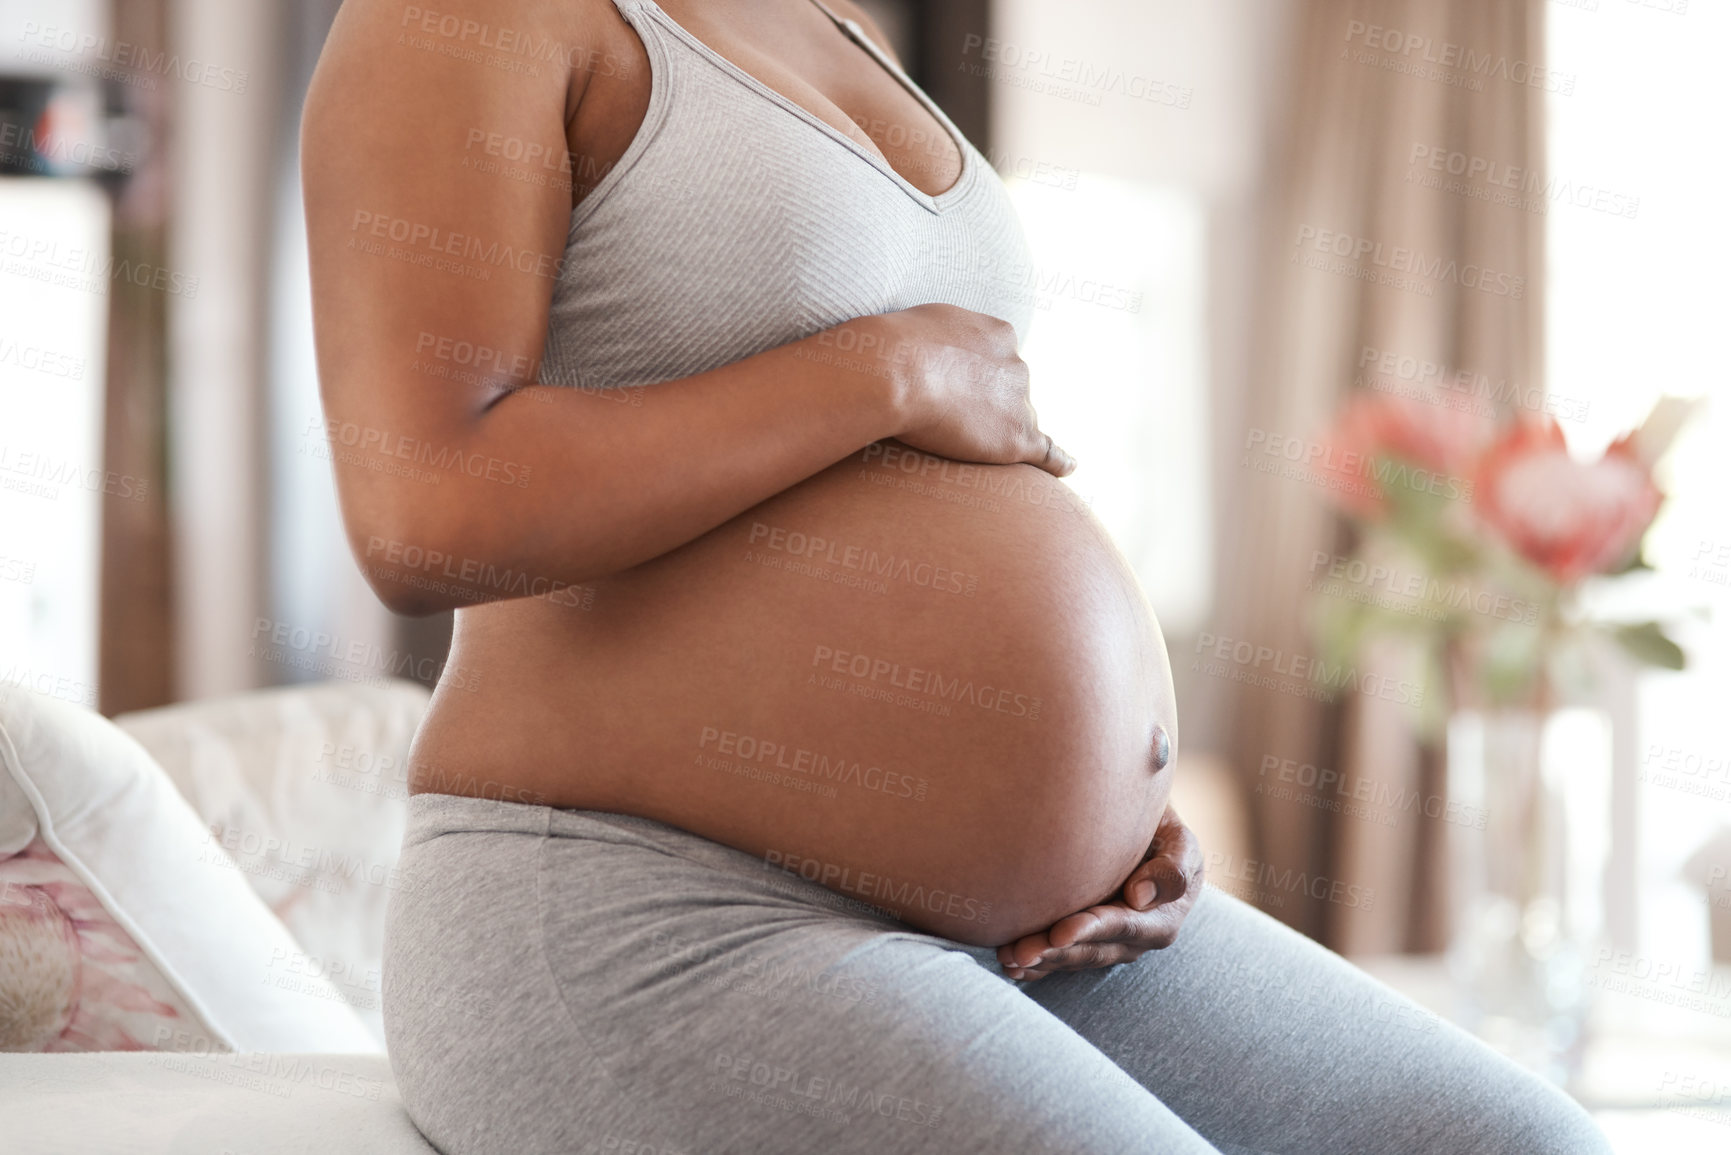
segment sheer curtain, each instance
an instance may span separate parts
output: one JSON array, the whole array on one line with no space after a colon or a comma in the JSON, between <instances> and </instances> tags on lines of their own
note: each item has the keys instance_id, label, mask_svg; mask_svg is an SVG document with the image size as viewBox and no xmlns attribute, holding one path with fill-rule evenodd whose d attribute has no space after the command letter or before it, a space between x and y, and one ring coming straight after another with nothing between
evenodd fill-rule
<instances>
[{"instance_id":1,"label":"sheer curtain","mask_svg":"<svg viewBox=\"0 0 1731 1155\"><path fill-rule=\"evenodd\" d=\"M1238 398L1222 400L1216 484L1223 510L1214 639L1232 642L1225 654L1269 651L1301 660L1317 654L1304 621L1305 586L1317 554L1340 555L1347 543L1326 490L1299 478L1259 470L1271 437L1312 445L1354 383L1366 350L1386 351L1535 387L1542 382L1543 214L1430 184L1424 178L1476 159L1508 168L1542 169L1545 87L1567 82L1542 69L1543 0L1306 0L1292 40L1285 122L1259 240L1258 314L1248 386ZM1331 889L1251 884L1239 891L1306 933L1348 953L1430 948L1442 935L1436 823L1403 813L1397 826L1377 825L1255 791L1271 758L1363 777L1394 790L1440 793L1440 767L1414 743L1412 708L1362 694L1343 694L1332 704L1300 696L1291 678L1268 685L1237 679L1257 671L1228 656L1198 682L1251 804L1259 862L1239 870L1253 879L1263 864L1374 894L1369 906L1311 896ZM1501 293L1469 286L1467 277L1414 273L1386 284L1396 248L1504 274Z\"/></svg>"}]
</instances>

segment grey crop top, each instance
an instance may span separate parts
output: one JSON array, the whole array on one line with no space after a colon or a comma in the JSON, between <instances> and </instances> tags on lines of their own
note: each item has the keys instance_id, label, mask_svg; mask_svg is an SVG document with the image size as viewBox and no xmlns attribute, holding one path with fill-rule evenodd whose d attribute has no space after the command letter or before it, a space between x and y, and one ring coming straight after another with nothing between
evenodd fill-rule
<instances>
[{"instance_id":1,"label":"grey crop top","mask_svg":"<svg viewBox=\"0 0 1731 1155\"><path fill-rule=\"evenodd\" d=\"M624 154L573 210L561 272L554 289L540 382L598 388L641 385L688 376L862 317L926 303L949 303L1000 317L1024 339L1035 306L1022 281L1029 260L1026 240L1002 181L947 117L850 19L830 18L915 95L961 148L962 174L951 188L934 197L913 186L872 151L732 64L675 23L653 0L613 0L643 42L650 63L651 93L643 123Z\"/></svg>"}]
</instances>

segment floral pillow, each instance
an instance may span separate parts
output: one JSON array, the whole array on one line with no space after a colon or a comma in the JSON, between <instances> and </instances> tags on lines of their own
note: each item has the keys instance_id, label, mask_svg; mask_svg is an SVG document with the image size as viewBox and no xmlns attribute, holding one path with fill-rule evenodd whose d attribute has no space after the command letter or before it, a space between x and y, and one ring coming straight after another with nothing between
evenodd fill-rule
<instances>
[{"instance_id":1,"label":"floral pillow","mask_svg":"<svg viewBox=\"0 0 1731 1155\"><path fill-rule=\"evenodd\" d=\"M14 687L0 687L0 1051L160 1050L191 1051L377 1052L378 1044L328 981L304 975L283 982L285 966L300 955L300 945L229 863L212 858L208 832L165 774L138 743L98 714Z\"/></svg>"},{"instance_id":2,"label":"floral pillow","mask_svg":"<svg viewBox=\"0 0 1731 1155\"><path fill-rule=\"evenodd\" d=\"M0 861L0 976L0 1050L27 1052L172 1049L177 1035L187 1039L198 1033L198 1016L76 875L36 836L22 851Z\"/></svg>"}]
</instances>

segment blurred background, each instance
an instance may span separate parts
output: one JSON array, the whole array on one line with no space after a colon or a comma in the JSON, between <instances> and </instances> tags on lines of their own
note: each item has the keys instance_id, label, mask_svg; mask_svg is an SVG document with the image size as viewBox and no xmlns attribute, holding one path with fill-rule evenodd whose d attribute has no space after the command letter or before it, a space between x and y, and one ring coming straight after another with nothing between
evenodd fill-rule
<instances>
[{"instance_id":1,"label":"blurred background","mask_svg":"<svg viewBox=\"0 0 1731 1155\"><path fill-rule=\"evenodd\" d=\"M1169 641L1183 725L1178 805L1208 848L1210 877L1565 1084L1628 1151L1722 1151L1731 1146L1731 624L1731 387L1720 328L1731 302L1724 111L1731 107L1731 8L1685 0L870 0L899 55L1010 183L1035 255L1020 277L1039 308L1026 349L1043 424L1084 463L1072 480L1137 567ZM393 618L366 589L341 537L314 372L297 151L300 103L336 0L0 0L0 680L110 713L300 681L437 678L451 622ZM1667 408L1630 440L1662 396L1697 401Z\"/></svg>"}]
</instances>

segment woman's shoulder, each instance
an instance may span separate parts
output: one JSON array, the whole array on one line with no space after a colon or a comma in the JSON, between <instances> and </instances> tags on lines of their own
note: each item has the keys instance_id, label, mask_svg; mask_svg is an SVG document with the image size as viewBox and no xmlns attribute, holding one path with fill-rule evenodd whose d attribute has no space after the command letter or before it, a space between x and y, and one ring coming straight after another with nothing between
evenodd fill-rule
<instances>
[{"instance_id":1,"label":"woman's shoulder","mask_svg":"<svg viewBox=\"0 0 1731 1155\"><path fill-rule=\"evenodd\" d=\"M608 39L621 21L612 0L432 0L423 4L406 4L399 0L344 0L327 39L327 49L360 45L381 55L372 63L388 71L412 58L381 51L386 47L416 50L455 62L478 64L498 70L526 75L557 75L561 63L579 68L586 52Z\"/></svg>"}]
</instances>

